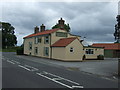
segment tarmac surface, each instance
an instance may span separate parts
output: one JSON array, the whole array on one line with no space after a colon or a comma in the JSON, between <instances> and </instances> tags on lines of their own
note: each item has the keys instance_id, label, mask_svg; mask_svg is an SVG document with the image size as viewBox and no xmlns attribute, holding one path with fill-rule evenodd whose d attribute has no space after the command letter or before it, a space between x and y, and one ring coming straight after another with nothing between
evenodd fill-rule
<instances>
[{"instance_id":1,"label":"tarmac surface","mask_svg":"<svg viewBox=\"0 0 120 90\"><path fill-rule=\"evenodd\" d=\"M118 79L117 75L118 69L118 59L116 58L106 58L103 60L86 60L82 62L68 62L56 60L49 59L37 57L30 56L20 55L16 55L16 57L23 58L27 60L28 60L40 63L46 63L52 65L64 67L68 69L69 70L82 71L89 74L93 74L104 77L109 79L113 79L117 80Z\"/></svg>"},{"instance_id":2,"label":"tarmac surface","mask_svg":"<svg viewBox=\"0 0 120 90\"><path fill-rule=\"evenodd\" d=\"M2 88L72 88L70 89L77 88L116 88L117 90L118 86L118 80L113 78L114 79L103 77L102 75L89 73L87 71L83 71L77 66L81 66L82 68L88 67L86 66L90 64L87 64L88 63L92 61L78 62L68 62L58 61L42 58L29 56L21 55L16 55L15 53L5 52L2 56ZM97 69L96 72L97 74ZM97 60L96 62L98 62ZM84 64L85 62L86 64Z\"/></svg>"}]
</instances>

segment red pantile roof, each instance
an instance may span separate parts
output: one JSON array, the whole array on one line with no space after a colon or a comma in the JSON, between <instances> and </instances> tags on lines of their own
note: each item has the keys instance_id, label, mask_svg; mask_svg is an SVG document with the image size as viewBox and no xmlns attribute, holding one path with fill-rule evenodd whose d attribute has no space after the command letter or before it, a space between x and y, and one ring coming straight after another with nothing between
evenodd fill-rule
<instances>
[{"instance_id":1,"label":"red pantile roof","mask_svg":"<svg viewBox=\"0 0 120 90\"><path fill-rule=\"evenodd\" d=\"M95 43L97 44L93 44L92 46L97 47L104 47L104 49L116 50L120 50L120 43Z\"/></svg>"},{"instance_id":2,"label":"red pantile roof","mask_svg":"<svg viewBox=\"0 0 120 90\"><path fill-rule=\"evenodd\" d=\"M45 30L45 31L34 34L29 35L24 37L24 39L27 38L35 36L48 34L52 33L58 30L61 30L57 28L57 29Z\"/></svg>"},{"instance_id":3,"label":"red pantile roof","mask_svg":"<svg viewBox=\"0 0 120 90\"><path fill-rule=\"evenodd\" d=\"M52 45L50 46L53 47L65 47L70 44L70 43L76 39L78 38L76 37L72 37L68 38L63 38L57 41Z\"/></svg>"}]
</instances>

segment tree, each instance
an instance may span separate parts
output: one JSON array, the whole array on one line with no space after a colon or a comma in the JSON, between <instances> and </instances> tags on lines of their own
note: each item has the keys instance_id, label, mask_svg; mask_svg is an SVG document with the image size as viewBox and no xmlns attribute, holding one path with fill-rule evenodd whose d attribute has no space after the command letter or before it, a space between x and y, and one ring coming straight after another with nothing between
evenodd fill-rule
<instances>
[{"instance_id":1,"label":"tree","mask_svg":"<svg viewBox=\"0 0 120 90\"><path fill-rule=\"evenodd\" d=\"M116 20L117 18L117 24L115 26L115 31L114 35L115 37L116 43L120 43L120 15L117 15Z\"/></svg>"},{"instance_id":2,"label":"tree","mask_svg":"<svg viewBox=\"0 0 120 90\"><path fill-rule=\"evenodd\" d=\"M69 24L66 25L65 23L63 26L63 30L64 29L68 32L70 32L70 28ZM57 24L53 26L52 29L59 28L60 28L62 27L58 24Z\"/></svg>"},{"instance_id":3,"label":"tree","mask_svg":"<svg viewBox=\"0 0 120 90\"><path fill-rule=\"evenodd\" d=\"M15 28L9 23L1 22L2 32L2 48L14 47L17 43L17 37L13 34L15 33L14 30Z\"/></svg>"},{"instance_id":4,"label":"tree","mask_svg":"<svg viewBox=\"0 0 120 90\"><path fill-rule=\"evenodd\" d=\"M115 26L115 31L114 35L115 37L116 43L120 43L120 15L117 15L116 20L117 18L117 24ZM118 54L118 76L120 76L120 56Z\"/></svg>"}]
</instances>

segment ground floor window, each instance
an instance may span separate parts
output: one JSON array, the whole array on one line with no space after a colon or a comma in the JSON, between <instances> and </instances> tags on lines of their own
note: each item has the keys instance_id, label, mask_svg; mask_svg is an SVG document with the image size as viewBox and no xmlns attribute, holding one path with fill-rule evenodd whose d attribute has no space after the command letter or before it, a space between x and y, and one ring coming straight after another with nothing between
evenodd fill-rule
<instances>
[{"instance_id":1,"label":"ground floor window","mask_svg":"<svg viewBox=\"0 0 120 90\"><path fill-rule=\"evenodd\" d=\"M38 47L35 47L35 54L38 54Z\"/></svg>"},{"instance_id":2,"label":"ground floor window","mask_svg":"<svg viewBox=\"0 0 120 90\"><path fill-rule=\"evenodd\" d=\"M86 49L86 54L94 54L94 53L93 49Z\"/></svg>"},{"instance_id":3,"label":"ground floor window","mask_svg":"<svg viewBox=\"0 0 120 90\"><path fill-rule=\"evenodd\" d=\"M44 47L44 56L49 56L49 47Z\"/></svg>"}]
</instances>

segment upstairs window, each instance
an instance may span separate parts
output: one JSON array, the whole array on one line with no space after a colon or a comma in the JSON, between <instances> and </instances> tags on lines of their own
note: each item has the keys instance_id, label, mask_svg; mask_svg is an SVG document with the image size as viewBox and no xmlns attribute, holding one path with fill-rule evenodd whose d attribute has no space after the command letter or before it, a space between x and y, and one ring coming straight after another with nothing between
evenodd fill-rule
<instances>
[{"instance_id":1,"label":"upstairs window","mask_svg":"<svg viewBox=\"0 0 120 90\"><path fill-rule=\"evenodd\" d=\"M41 43L41 39L42 40L40 36L38 39L38 43Z\"/></svg>"},{"instance_id":2,"label":"upstairs window","mask_svg":"<svg viewBox=\"0 0 120 90\"><path fill-rule=\"evenodd\" d=\"M86 49L86 54L94 54L94 53L93 49Z\"/></svg>"},{"instance_id":3,"label":"upstairs window","mask_svg":"<svg viewBox=\"0 0 120 90\"><path fill-rule=\"evenodd\" d=\"M35 44L39 43L38 42L38 37L35 37Z\"/></svg>"},{"instance_id":4,"label":"upstairs window","mask_svg":"<svg viewBox=\"0 0 120 90\"><path fill-rule=\"evenodd\" d=\"M35 44L41 43L41 37L35 37Z\"/></svg>"},{"instance_id":5,"label":"upstairs window","mask_svg":"<svg viewBox=\"0 0 120 90\"><path fill-rule=\"evenodd\" d=\"M45 36L45 44L48 44L49 42L49 36Z\"/></svg>"},{"instance_id":6,"label":"upstairs window","mask_svg":"<svg viewBox=\"0 0 120 90\"><path fill-rule=\"evenodd\" d=\"M29 50L32 50L32 42L29 42Z\"/></svg>"},{"instance_id":7,"label":"upstairs window","mask_svg":"<svg viewBox=\"0 0 120 90\"><path fill-rule=\"evenodd\" d=\"M63 32L56 32L56 36L59 37L67 37L67 33Z\"/></svg>"},{"instance_id":8,"label":"upstairs window","mask_svg":"<svg viewBox=\"0 0 120 90\"><path fill-rule=\"evenodd\" d=\"M74 48L72 46L70 49L70 52L74 52Z\"/></svg>"}]
</instances>

